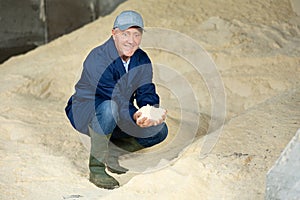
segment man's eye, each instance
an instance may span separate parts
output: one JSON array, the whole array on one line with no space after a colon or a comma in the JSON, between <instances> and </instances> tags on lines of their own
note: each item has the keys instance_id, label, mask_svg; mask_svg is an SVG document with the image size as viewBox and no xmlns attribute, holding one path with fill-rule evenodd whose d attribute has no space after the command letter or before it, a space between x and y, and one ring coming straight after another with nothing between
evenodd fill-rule
<instances>
[{"instance_id":1,"label":"man's eye","mask_svg":"<svg viewBox=\"0 0 300 200\"><path fill-rule=\"evenodd\" d=\"M138 38L142 35L139 34L135 34L134 37Z\"/></svg>"}]
</instances>

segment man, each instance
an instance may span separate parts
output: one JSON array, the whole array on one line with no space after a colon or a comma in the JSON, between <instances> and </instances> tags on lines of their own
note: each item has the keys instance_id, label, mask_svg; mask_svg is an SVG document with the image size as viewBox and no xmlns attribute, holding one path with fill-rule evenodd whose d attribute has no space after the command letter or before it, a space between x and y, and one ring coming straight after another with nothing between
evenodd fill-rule
<instances>
[{"instance_id":1,"label":"man","mask_svg":"<svg viewBox=\"0 0 300 200\"><path fill-rule=\"evenodd\" d=\"M155 86L152 81L153 75L151 61L145 52L139 48L144 30L144 25L143 20L140 14L134 11L123 11L115 20L112 32L112 36L103 44L97 47L91 51L84 62L83 70L79 81L75 86L75 93L71 96L65 109L67 115L73 127L82 133L89 135L91 138L91 150L89 162L90 176L90 181L100 188L112 189L119 186L119 182L107 173L106 169L114 173L126 173L127 169L119 165L118 161L118 157L125 152L120 149L123 149L127 152L136 151L140 149L152 146L161 142L165 139L168 133L168 128L164 121L166 117L166 111L162 114L161 118L156 120L147 117L143 117L138 108L149 105L155 107L159 107L159 97L156 92Z\"/></svg>"}]
</instances>

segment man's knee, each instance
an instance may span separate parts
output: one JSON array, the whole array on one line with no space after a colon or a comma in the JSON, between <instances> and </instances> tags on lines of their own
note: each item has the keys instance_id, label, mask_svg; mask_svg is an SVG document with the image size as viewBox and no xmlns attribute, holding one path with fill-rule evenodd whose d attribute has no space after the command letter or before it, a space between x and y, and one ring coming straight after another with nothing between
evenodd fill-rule
<instances>
[{"instance_id":1,"label":"man's knee","mask_svg":"<svg viewBox=\"0 0 300 200\"><path fill-rule=\"evenodd\" d=\"M97 132L101 134L105 134L106 135L112 132L116 126L116 125L118 118L118 108L117 104L113 101L108 100L103 102L96 108L96 112L94 117L91 122L92 128Z\"/></svg>"},{"instance_id":2,"label":"man's knee","mask_svg":"<svg viewBox=\"0 0 300 200\"><path fill-rule=\"evenodd\" d=\"M96 109L96 115L102 115L100 116L104 119L113 119L117 120L118 114L118 107L115 101L109 100L105 100L107 101L103 101Z\"/></svg>"},{"instance_id":3,"label":"man's knee","mask_svg":"<svg viewBox=\"0 0 300 200\"><path fill-rule=\"evenodd\" d=\"M137 138L138 143L145 147L150 147L160 143L165 140L168 134L168 128L166 124L164 123L161 128L159 132L151 137L145 138Z\"/></svg>"},{"instance_id":4,"label":"man's knee","mask_svg":"<svg viewBox=\"0 0 300 200\"><path fill-rule=\"evenodd\" d=\"M159 142L157 143L160 143L165 140L168 134L168 128L166 124L164 122L164 124L160 132L159 132L157 137L160 138L158 140Z\"/></svg>"}]
</instances>

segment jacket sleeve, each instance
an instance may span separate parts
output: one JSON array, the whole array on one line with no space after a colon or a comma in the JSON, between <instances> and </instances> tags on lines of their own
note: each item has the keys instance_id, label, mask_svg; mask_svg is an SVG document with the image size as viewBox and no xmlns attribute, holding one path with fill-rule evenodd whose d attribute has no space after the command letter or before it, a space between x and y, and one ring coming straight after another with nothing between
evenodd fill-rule
<instances>
[{"instance_id":1,"label":"jacket sleeve","mask_svg":"<svg viewBox=\"0 0 300 200\"><path fill-rule=\"evenodd\" d=\"M158 107L159 105L159 96L157 95L155 86L153 82L152 83L153 75L152 65L153 64L149 63L141 66L141 72L139 72L140 80L139 86L136 91L136 99L138 107L146 106L147 104Z\"/></svg>"}]
</instances>

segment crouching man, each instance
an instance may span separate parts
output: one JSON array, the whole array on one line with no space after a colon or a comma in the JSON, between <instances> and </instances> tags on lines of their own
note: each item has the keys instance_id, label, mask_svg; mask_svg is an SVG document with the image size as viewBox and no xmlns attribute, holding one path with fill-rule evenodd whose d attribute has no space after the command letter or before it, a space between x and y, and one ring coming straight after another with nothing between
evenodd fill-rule
<instances>
[{"instance_id":1,"label":"crouching man","mask_svg":"<svg viewBox=\"0 0 300 200\"><path fill-rule=\"evenodd\" d=\"M159 97L156 91L155 85L152 81L153 75L153 71L150 59L144 51L138 47L141 42L144 29L144 25L143 20L140 14L134 11L124 11L116 17L113 27L111 37L104 43L91 51L84 62L81 78L75 86L75 93L71 96L65 109L67 115L74 128L80 132L89 135L91 139L91 149L89 161L90 177L90 181L99 187L109 189L119 187L118 181L107 173L106 169L113 173L121 174L126 173L127 169L119 165L118 158L124 151L131 152L144 148L152 146L161 142L167 137L168 131L167 125L164 121L166 117L166 111L164 111L159 119L155 119L143 116L139 109L147 105L155 107L159 107Z\"/></svg>"}]
</instances>

